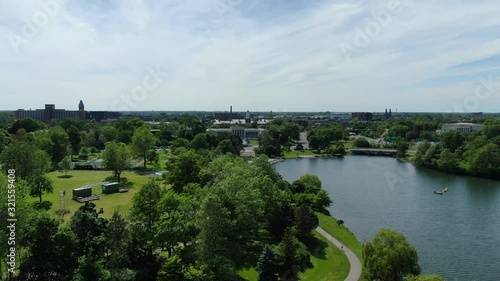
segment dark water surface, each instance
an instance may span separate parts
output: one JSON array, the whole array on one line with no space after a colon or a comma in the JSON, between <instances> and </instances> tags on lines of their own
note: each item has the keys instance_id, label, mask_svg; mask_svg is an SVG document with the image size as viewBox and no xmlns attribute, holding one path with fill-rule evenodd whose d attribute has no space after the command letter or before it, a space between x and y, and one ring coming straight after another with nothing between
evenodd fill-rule
<instances>
[{"instance_id":1,"label":"dark water surface","mask_svg":"<svg viewBox=\"0 0 500 281\"><path fill-rule=\"evenodd\" d=\"M333 216L343 219L347 227L353 231L360 241L371 240L379 228L389 228L402 232L417 249L423 274L437 273L451 281L500 280L500 182L463 176L456 176L419 168L392 158L361 156L353 156L342 159L303 159L289 160L276 164L276 168L286 180L292 181L307 173L316 174L321 180L334 202L330 210ZM446 186L450 190L443 195L434 195L433 190L442 190Z\"/></svg>"}]
</instances>

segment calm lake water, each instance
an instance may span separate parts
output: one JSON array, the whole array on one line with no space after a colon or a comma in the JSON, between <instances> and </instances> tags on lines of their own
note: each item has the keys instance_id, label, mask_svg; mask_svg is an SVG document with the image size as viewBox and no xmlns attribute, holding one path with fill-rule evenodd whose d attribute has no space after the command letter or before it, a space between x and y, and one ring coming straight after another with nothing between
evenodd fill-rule
<instances>
[{"instance_id":1,"label":"calm lake water","mask_svg":"<svg viewBox=\"0 0 500 281\"><path fill-rule=\"evenodd\" d=\"M321 179L323 186L329 193L334 202L330 209L332 215L345 221L345 225L362 241L372 240L374 235L379 228L388 228L402 232L417 249L423 274L437 273L451 281L500 281L500 182L469 177L451 175L415 167L392 158L361 156L352 156L341 159L303 159L289 160L275 164L276 168L286 180L292 181L307 173L315 174ZM442 190L446 186L450 190L442 196L433 194L433 190Z\"/></svg>"}]
</instances>

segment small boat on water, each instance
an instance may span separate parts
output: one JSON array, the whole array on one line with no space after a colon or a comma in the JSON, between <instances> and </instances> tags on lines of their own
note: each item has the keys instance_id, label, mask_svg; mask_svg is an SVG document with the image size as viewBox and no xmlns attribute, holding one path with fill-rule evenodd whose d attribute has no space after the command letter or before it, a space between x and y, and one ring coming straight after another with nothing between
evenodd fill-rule
<instances>
[{"instance_id":1,"label":"small boat on water","mask_svg":"<svg viewBox=\"0 0 500 281\"><path fill-rule=\"evenodd\" d=\"M434 191L434 194L441 195L442 195L446 192L448 191L448 187L446 187L441 191Z\"/></svg>"}]
</instances>

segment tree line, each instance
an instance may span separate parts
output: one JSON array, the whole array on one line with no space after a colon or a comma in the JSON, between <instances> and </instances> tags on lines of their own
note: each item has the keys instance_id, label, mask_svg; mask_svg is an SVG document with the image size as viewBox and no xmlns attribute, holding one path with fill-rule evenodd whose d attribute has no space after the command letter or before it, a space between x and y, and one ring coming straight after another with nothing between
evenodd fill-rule
<instances>
[{"instance_id":1,"label":"tree line","mask_svg":"<svg viewBox=\"0 0 500 281\"><path fill-rule=\"evenodd\" d=\"M307 269L300 266L307 263L310 254L303 242L311 236L318 222L315 212L325 212L332 202L326 191L321 188L321 181L314 175L305 175L293 183L283 180L263 155L249 164L242 158L229 155L213 158L199 154L190 149L179 152L170 166L177 176L172 175L160 180L154 180L141 187L133 198L130 215L123 216L115 212L110 220L102 218L93 203L88 202L80 207L66 224L33 205L28 198L31 182L19 178L17 185L18 248L19 272L16 280L224 280L242 280L237 273L241 267L250 264L258 268L261 276L277 279L286 276L287 280L296 280L299 272ZM195 172L179 177L188 166L196 165ZM3 261L6 256L6 241L0 241ZM5 199L7 189L3 187L0 200ZM1 227L2 239L6 239L5 227ZM2 173L0 181L4 186L7 181ZM6 206L2 205L2 213L6 212Z\"/></svg>"}]
</instances>

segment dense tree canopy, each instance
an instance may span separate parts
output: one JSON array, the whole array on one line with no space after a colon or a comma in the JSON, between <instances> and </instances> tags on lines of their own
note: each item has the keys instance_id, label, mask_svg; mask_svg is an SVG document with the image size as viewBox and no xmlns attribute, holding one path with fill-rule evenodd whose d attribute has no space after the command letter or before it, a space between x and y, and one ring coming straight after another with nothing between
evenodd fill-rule
<instances>
[{"instance_id":1,"label":"dense tree canopy","mask_svg":"<svg viewBox=\"0 0 500 281\"><path fill-rule=\"evenodd\" d=\"M2 153L0 158L4 172L10 169L16 169L16 177L22 179L30 181L30 180L42 175L50 169L50 158L47 153L37 148L33 143L20 141L16 141L9 145Z\"/></svg>"}]
</instances>

